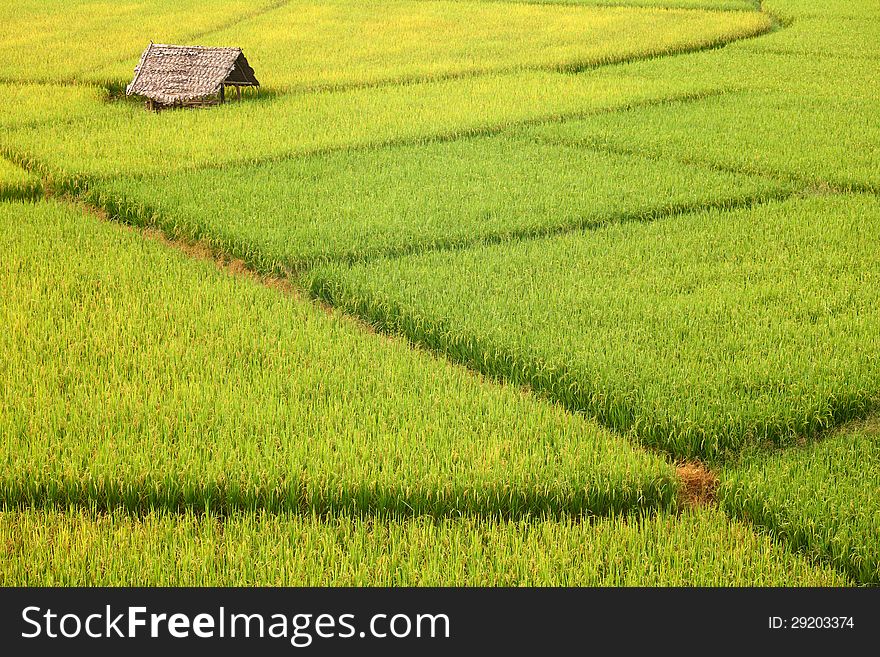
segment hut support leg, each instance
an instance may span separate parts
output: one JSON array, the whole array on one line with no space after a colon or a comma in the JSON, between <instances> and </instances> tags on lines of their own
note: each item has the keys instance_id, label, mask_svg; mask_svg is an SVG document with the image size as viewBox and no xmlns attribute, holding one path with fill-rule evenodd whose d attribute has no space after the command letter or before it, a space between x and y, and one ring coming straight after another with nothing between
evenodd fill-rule
<instances>
[{"instance_id":1,"label":"hut support leg","mask_svg":"<svg viewBox=\"0 0 880 657\"><path fill-rule=\"evenodd\" d=\"M240 101L241 97L241 88L240 86L236 86L236 99Z\"/></svg>"},{"instance_id":2,"label":"hut support leg","mask_svg":"<svg viewBox=\"0 0 880 657\"><path fill-rule=\"evenodd\" d=\"M221 84L220 89L220 102L221 104L225 102L225 85Z\"/></svg>"}]
</instances>

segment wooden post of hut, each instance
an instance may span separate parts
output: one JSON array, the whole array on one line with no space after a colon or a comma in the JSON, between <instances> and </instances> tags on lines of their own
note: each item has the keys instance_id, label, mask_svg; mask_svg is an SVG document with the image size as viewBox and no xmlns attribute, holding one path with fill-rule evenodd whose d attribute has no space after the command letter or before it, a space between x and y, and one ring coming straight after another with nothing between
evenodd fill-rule
<instances>
[{"instance_id":1,"label":"wooden post of hut","mask_svg":"<svg viewBox=\"0 0 880 657\"><path fill-rule=\"evenodd\" d=\"M138 95L145 98L149 109L159 109L177 106L197 107L225 102L225 87L229 85L236 87L236 98L240 100L242 86L259 87L259 83L240 48L219 48L157 44L151 43L143 53L132 81L126 89L126 95Z\"/></svg>"}]
</instances>

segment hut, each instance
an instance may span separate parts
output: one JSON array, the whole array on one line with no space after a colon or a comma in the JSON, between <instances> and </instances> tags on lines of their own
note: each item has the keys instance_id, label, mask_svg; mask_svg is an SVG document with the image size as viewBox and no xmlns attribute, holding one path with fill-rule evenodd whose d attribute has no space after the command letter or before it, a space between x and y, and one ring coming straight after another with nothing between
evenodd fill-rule
<instances>
[{"instance_id":1,"label":"hut","mask_svg":"<svg viewBox=\"0 0 880 657\"><path fill-rule=\"evenodd\" d=\"M259 83L240 48L187 46L151 43L142 54L132 82L126 87L126 95L136 95L146 98L148 109L186 106L190 107L211 105L224 102L226 98L226 87L235 87L237 98L241 98L241 87L259 87Z\"/></svg>"}]
</instances>

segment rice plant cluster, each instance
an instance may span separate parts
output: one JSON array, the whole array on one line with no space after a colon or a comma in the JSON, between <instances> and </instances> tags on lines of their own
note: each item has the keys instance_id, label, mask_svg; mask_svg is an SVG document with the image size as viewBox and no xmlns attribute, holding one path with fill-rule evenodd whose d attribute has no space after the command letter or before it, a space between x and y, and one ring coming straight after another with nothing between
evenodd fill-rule
<instances>
[{"instance_id":1,"label":"rice plant cluster","mask_svg":"<svg viewBox=\"0 0 880 657\"><path fill-rule=\"evenodd\" d=\"M649 80L602 70L593 74L577 75L548 71L530 71L416 83L389 87L373 87L272 96L266 94L212 109L210 117L191 112L146 113L140 104L67 93L56 95L57 87L44 89L46 105L69 102L72 116L49 122L44 119L40 107L24 106L16 118L14 106L8 121L23 124L13 132L0 133L0 150L59 182L81 186L81 182L127 175L163 177L173 171L255 164L337 150L424 143L435 140L450 140L495 133L526 123L601 112L662 100L672 93L683 98L708 93L714 85L701 81L678 83L668 79Z\"/></svg>"},{"instance_id":2,"label":"rice plant cluster","mask_svg":"<svg viewBox=\"0 0 880 657\"><path fill-rule=\"evenodd\" d=\"M880 408L880 155L877 5L859 0L427 0L100 1L26 0L0 6L0 566L0 584L337 585L877 585L878 463L876 419ZM148 41L242 47L264 87L241 100L208 109L149 112L123 92Z\"/></svg>"},{"instance_id":3,"label":"rice plant cluster","mask_svg":"<svg viewBox=\"0 0 880 657\"><path fill-rule=\"evenodd\" d=\"M8 547L9 567L0 571L0 586L23 582L59 586L91 581L105 586L138 585L146 581L157 585L244 586L265 585L288 586L733 586L844 586L851 583L845 575L829 567L818 567L804 557L716 511L704 510L677 516L624 515L591 521L575 518L517 520L416 517L412 518L302 515L249 512L229 517L151 511L141 518L119 511L109 514L51 509L0 513L0 542Z\"/></svg>"},{"instance_id":4,"label":"rice plant cluster","mask_svg":"<svg viewBox=\"0 0 880 657\"><path fill-rule=\"evenodd\" d=\"M584 6L615 7L635 7L704 10L731 11L738 10L752 12L756 9L755 0L563 0L527 0L535 4L544 4L548 5L561 4Z\"/></svg>"},{"instance_id":5,"label":"rice plant cluster","mask_svg":"<svg viewBox=\"0 0 880 657\"><path fill-rule=\"evenodd\" d=\"M674 510L679 490L671 465L620 440L594 422L521 394L517 389L482 382L462 368L360 331L350 322L252 281L231 278L208 263L195 263L156 244L59 204L0 204L0 278L5 293L0 302L3 394L0 409L0 501L9 506L81 505L141 511L152 508L229 512L247 508L271 511L386 511L434 514L468 513L514 517L558 513L604 514L636 507Z\"/></svg>"},{"instance_id":6,"label":"rice plant cluster","mask_svg":"<svg viewBox=\"0 0 880 657\"><path fill-rule=\"evenodd\" d=\"M310 271L309 284L314 296L366 318L378 326L431 347L492 376L514 380L545 392L571 409L588 412L613 427L680 458L719 458L746 446L767 442L790 443L876 409L880 387L880 323L872 310L880 305L880 204L874 196L797 199L730 211L712 210L644 224L622 224L537 240L450 252L436 252L356 266L331 265Z\"/></svg>"},{"instance_id":7,"label":"rice plant cluster","mask_svg":"<svg viewBox=\"0 0 880 657\"><path fill-rule=\"evenodd\" d=\"M874 3L857 0L826 0L820 3L809 0L762 0L762 4L765 10L787 22L792 22L815 18L828 18L836 21L856 19L870 19L880 16L880 8Z\"/></svg>"},{"instance_id":8,"label":"rice plant cluster","mask_svg":"<svg viewBox=\"0 0 880 657\"><path fill-rule=\"evenodd\" d=\"M100 109L110 94L107 90L96 87L53 84L43 84L8 82L0 82L0 135L8 140L20 130L38 125L47 126L84 120Z\"/></svg>"},{"instance_id":9,"label":"rice plant cluster","mask_svg":"<svg viewBox=\"0 0 880 657\"><path fill-rule=\"evenodd\" d=\"M261 271L297 271L324 261L356 261L435 248L462 247L488 241L501 241L629 220L644 221L673 212L713 205L725 208L791 194L792 185L759 177L718 172L637 157L601 153L578 147L560 147L525 138L501 136L387 148L334 152L258 166L200 170L162 177L120 178L91 184L87 196L92 202L130 223L162 227L167 233L190 241L200 240L244 260Z\"/></svg>"},{"instance_id":10,"label":"rice plant cluster","mask_svg":"<svg viewBox=\"0 0 880 657\"><path fill-rule=\"evenodd\" d=\"M859 581L875 585L880 584L880 453L880 425L875 418L867 422L857 422L835 432L824 441L775 454L751 454L728 473L719 494L723 509L766 528L772 535L809 555L826 559Z\"/></svg>"},{"instance_id":11,"label":"rice plant cluster","mask_svg":"<svg viewBox=\"0 0 880 657\"><path fill-rule=\"evenodd\" d=\"M875 149L868 146L880 139L880 129L874 118L880 111L880 103L875 99L813 96L806 94L784 94L746 91L708 98L693 103L683 102L624 113L613 118L607 115L588 122L542 127L536 133L554 144L578 144L597 149L674 159L679 158L688 163L746 173L763 173L813 186L832 186L842 191L880 191L880 167Z\"/></svg>"},{"instance_id":12,"label":"rice plant cluster","mask_svg":"<svg viewBox=\"0 0 880 657\"><path fill-rule=\"evenodd\" d=\"M655 85L687 75L694 86L715 84L722 93L676 102L631 108L623 112L606 113L576 121L527 127L527 132L557 144L576 144L623 153L631 152L721 169L772 175L813 186L829 186L840 191L880 191L880 167L876 148L880 135L875 117L880 110L874 90L880 83L876 37L858 21L842 20L833 21L838 36L828 36L829 43L845 35L852 52L824 55L808 46L813 42L813 23L806 20L757 40L742 41L724 49L668 58L656 66L640 61L626 67L631 76L642 70ZM808 33L796 42L805 47L766 52L761 50L799 26Z\"/></svg>"},{"instance_id":13,"label":"rice plant cluster","mask_svg":"<svg viewBox=\"0 0 880 657\"><path fill-rule=\"evenodd\" d=\"M172 3L129 0L110 2L103 0L17 0L0 5L0 79L27 82L61 82L106 80L98 72L107 65L122 61L126 62L126 75L130 74L140 52L151 39L157 43L195 40L234 21L278 4L277 0L176 0Z\"/></svg>"},{"instance_id":14,"label":"rice plant cluster","mask_svg":"<svg viewBox=\"0 0 880 657\"><path fill-rule=\"evenodd\" d=\"M39 177L32 174L6 160L0 158L0 202L11 200L36 198L42 195L42 187Z\"/></svg>"},{"instance_id":15,"label":"rice plant cluster","mask_svg":"<svg viewBox=\"0 0 880 657\"><path fill-rule=\"evenodd\" d=\"M211 34L206 45L236 42L267 68L266 85L292 91L368 85L529 69L576 70L652 55L693 50L769 31L770 21L766 15L755 12L682 11L668 8L584 6L567 4L511 3L501 7L494 3L437 0L427 3L417 0L380 3L357 0L295 0L278 9Z\"/></svg>"}]
</instances>

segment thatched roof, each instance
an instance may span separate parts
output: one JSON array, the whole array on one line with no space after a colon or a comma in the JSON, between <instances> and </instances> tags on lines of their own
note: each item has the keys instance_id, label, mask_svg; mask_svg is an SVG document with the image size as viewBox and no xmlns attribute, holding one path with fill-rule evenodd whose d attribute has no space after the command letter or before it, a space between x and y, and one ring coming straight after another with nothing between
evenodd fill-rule
<instances>
[{"instance_id":1,"label":"thatched roof","mask_svg":"<svg viewBox=\"0 0 880 657\"><path fill-rule=\"evenodd\" d=\"M218 94L223 83L241 86L260 86L240 48L218 47L184 46L151 43L143 53L139 64L135 69L135 77L126 89L127 95L140 95L164 105L181 104L202 99Z\"/></svg>"}]
</instances>

